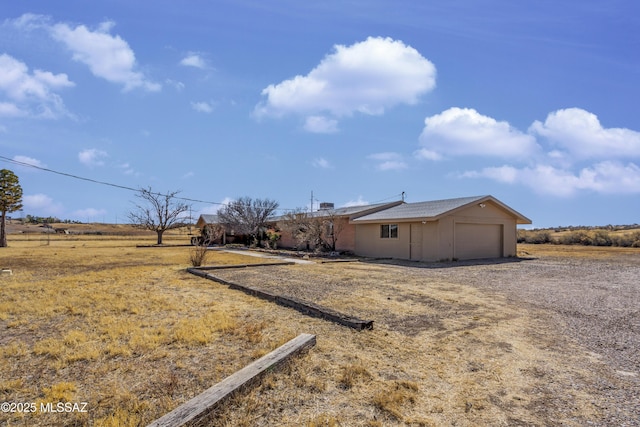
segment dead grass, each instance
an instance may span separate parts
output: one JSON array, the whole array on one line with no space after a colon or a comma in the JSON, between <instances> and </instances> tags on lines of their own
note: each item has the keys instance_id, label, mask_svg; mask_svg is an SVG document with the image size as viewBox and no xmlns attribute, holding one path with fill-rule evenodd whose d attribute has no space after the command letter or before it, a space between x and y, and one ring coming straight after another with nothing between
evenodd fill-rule
<instances>
[{"instance_id":1,"label":"dead grass","mask_svg":"<svg viewBox=\"0 0 640 427\"><path fill-rule=\"evenodd\" d=\"M292 295L300 285L313 289L320 278L331 285L332 292L317 293L317 302L360 317L376 319L374 331L358 332L260 300L187 273L190 247L135 248L136 241L107 240L75 241L61 239L44 246L29 240L10 242L10 247L2 250L2 264L13 269L14 275L0 278L0 401L29 402L89 402L87 414L0 414L0 425L41 425L143 426L302 332L317 334L317 347L264 377L256 387L231 399L217 411L211 425L231 426L278 425L336 426L341 425L584 425L586 420L598 420L598 408L590 394L571 387L590 375L573 362L585 355L555 333L543 317L511 305L499 296L486 294L463 284L406 277L398 280L402 267L346 263L265 268L261 277L248 270L237 273L250 280L282 286ZM259 258L213 252L210 263L231 265L264 262ZM281 268L306 280L281 281L272 275Z\"/></svg>"},{"instance_id":2,"label":"dead grass","mask_svg":"<svg viewBox=\"0 0 640 427\"><path fill-rule=\"evenodd\" d=\"M622 247L593 246L573 245L539 244L518 244L518 256L523 257L548 257L553 258L564 257L568 257L588 259L599 259L603 260L628 259L636 258L640 253L640 248Z\"/></svg>"}]
</instances>

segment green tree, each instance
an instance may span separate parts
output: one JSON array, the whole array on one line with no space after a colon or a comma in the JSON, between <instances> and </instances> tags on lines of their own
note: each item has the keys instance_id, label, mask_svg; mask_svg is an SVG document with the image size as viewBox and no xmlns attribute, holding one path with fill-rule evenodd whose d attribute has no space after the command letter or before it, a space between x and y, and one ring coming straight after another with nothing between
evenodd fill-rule
<instances>
[{"instance_id":1,"label":"green tree","mask_svg":"<svg viewBox=\"0 0 640 427\"><path fill-rule=\"evenodd\" d=\"M6 169L2 169L0 172L0 210L1 214L0 223L0 247L7 247L6 230L6 214L22 209L22 198L23 192L17 176L10 170Z\"/></svg>"},{"instance_id":2,"label":"green tree","mask_svg":"<svg viewBox=\"0 0 640 427\"><path fill-rule=\"evenodd\" d=\"M162 244L163 233L167 230L182 226L185 218L181 215L189 210L190 205L178 202L175 200L179 191L170 192L166 194L154 193L150 187L147 189L141 188L136 196L144 202L141 204L135 204L135 209L127 215L134 226L157 232L157 245Z\"/></svg>"}]
</instances>

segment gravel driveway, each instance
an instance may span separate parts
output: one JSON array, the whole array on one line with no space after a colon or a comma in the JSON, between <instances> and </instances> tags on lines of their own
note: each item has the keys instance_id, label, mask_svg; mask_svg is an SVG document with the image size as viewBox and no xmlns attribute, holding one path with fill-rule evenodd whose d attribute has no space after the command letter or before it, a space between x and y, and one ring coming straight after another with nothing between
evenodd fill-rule
<instances>
[{"instance_id":1,"label":"gravel driveway","mask_svg":"<svg viewBox=\"0 0 640 427\"><path fill-rule=\"evenodd\" d=\"M584 359L584 364L594 375L597 394L605 397L605 404L601 407L606 425L627 426L640 426L640 252L630 252L617 256L595 257L573 256L534 256L512 260L481 263L465 262L426 264L390 261L374 261L375 267L396 270L398 276L413 280L440 280L472 286L486 294L494 294L507 299L511 304L540 314L559 332L586 350L591 357ZM284 267L270 267L263 269L218 272L225 278L240 283L258 283L276 291L283 285L290 294L291 282L308 283L310 278L301 270L288 270ZM317 285L322 279L314 275L314 286L296 286L296 296L311 301L321 302L328 293L348 295L359 280L372 280L369 278L351 278L346 288L334 277L326 278L326 286Z\"/></svg>"}]
</instances>

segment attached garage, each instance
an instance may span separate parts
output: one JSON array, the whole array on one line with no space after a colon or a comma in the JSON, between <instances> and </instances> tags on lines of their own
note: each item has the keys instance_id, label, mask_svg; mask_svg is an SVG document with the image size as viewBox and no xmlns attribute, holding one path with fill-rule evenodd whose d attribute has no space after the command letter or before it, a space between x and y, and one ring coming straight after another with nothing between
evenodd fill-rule
<instances>
[{"instance_id":1,"label":"attached garage","mask_svg":"<svg viewBox=\"0 0 640 427\"><path fill-rule=\"evenodd\" d=\"M355 226L355 254L365 256L426 261L480 259L508 257L516 256L516 233L518 224L531 224L529 219L491 196L478 196L416 203L406 203L350 220Z\"/></svg>"},{"instance_id":2,"label":"attached garage","mask_svg":"<svg viewBox=\"0 0 640 427\"><path fill-rule=\"evenodd\" d=\"M503 234L504 226L501 224L485 224L463 223L455 223L454 258L459 259L499 258L503 256Z\"/></svg>"}]
</instances>

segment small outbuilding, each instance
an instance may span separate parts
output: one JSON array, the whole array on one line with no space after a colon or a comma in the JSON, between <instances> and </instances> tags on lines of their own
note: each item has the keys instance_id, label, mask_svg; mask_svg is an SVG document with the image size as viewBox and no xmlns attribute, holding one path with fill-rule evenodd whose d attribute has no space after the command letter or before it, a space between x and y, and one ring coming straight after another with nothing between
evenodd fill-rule
<instances>
[{"instance_id":1,"label":"small outbuilding","mask_svg":"<svg viewBox=\"0 0 640 427\"><path fill-rule=\"evenodd\" d=\"M517 232L517 224L531 224L531 220L493 197L489 195L412 203L404 203L366 215L351 219L350 223L355 225L355 253L362 256L427 261L480 259L516 256Z\"/></svg>"}]
</instances>

